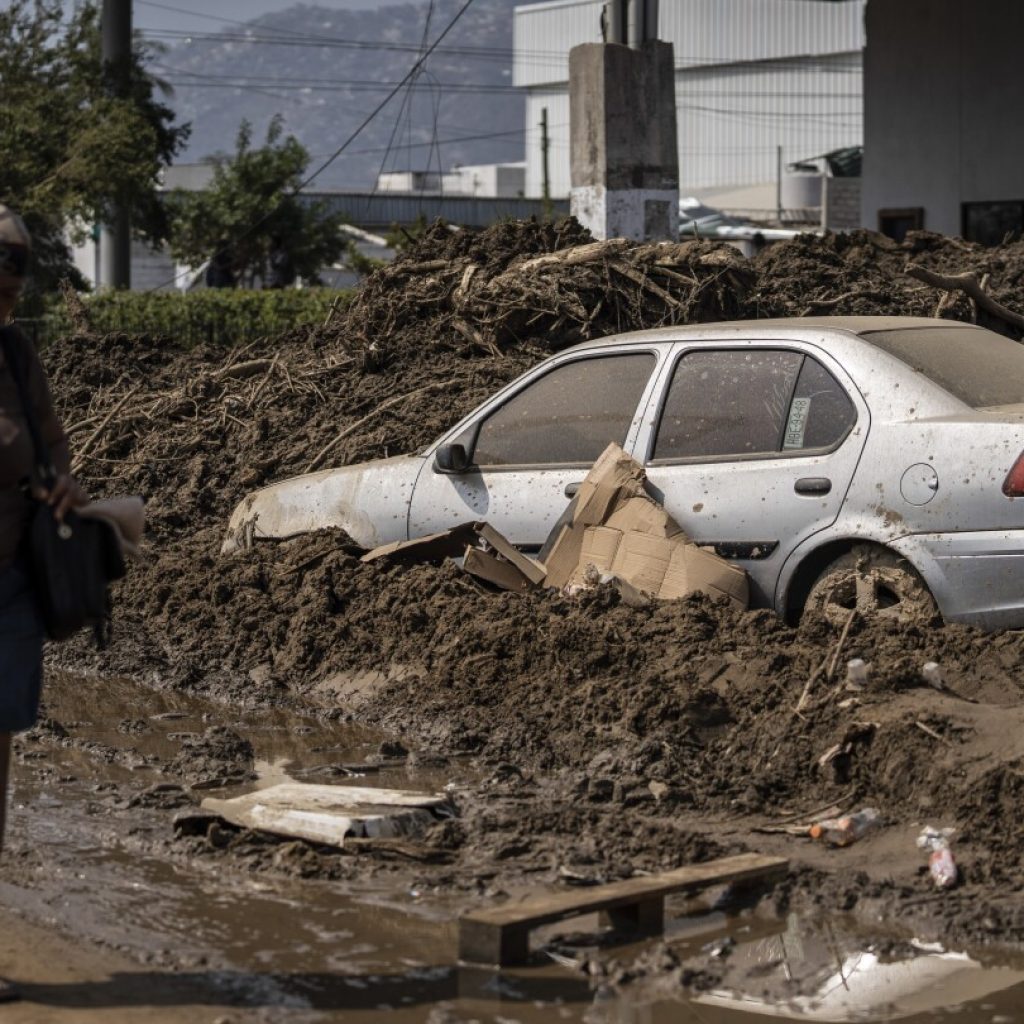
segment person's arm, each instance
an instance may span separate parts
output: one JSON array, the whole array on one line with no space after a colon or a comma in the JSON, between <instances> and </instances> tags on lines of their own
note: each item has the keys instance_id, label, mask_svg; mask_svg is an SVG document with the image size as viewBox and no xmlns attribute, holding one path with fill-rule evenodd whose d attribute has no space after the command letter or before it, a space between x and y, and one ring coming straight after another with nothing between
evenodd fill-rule
<instances>
[{"instance_id":1,"label":"person's arm","mask_svg":"<svg viewBox=\"0 0 1024 1024\"><path fill-rule=\"evenodd\" d=\"M51 447L51 457L58 475L52 488L41 495L54 510L55 519L62 521L65 513L71 509L79 507L88 503L89 498L86 492L71 474L69 445L66 436Z\"/></svg>"},{"instance_id":2,"label":"person's arm","mask_svg":"<svg viewBox=\"0 0 1024 1024\"><path fill-rule=\"evenodd\" d=\"M51 459L57 474L56 480L51 488L41 490L38 497L53 507L55 518L60 522L68 510L88 504L89 498L85 491L72 475L69 442L54 408L45 372L33 346L25 341L29 354L29 386L44 440L49 448Z\"/></svg>"}]
</instances>

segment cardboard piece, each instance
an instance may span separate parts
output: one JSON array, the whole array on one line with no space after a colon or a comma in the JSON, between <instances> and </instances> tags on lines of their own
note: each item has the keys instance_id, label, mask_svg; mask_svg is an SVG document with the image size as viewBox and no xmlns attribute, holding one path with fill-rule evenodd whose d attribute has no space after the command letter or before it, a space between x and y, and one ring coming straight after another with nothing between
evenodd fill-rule
<instances>
[{"instance_id":1,"label":"cardboard piece","mask_svg":"<svg viewBox=\"0 0 1024 1024\"><path fill-rule=\"evenodd\" d=\"M363 563L385 558L406 563L442 560L446 558L464 558L463 567L473 575L507 590L522 591L541 583L545 577L545 568L541 563L525 555L495 529L485 522L468 522L443 532L404 542L395 542L376 548L362 556Z\"/></svg>"},{"instance_id":2,"label":"cardboard piece","mask_svg":"<svg viewBox=\"0 0 1024 1024\"><path fill-rule=\"evenodd\" d=\"M644 491L644 469L617 445L610 445L595 463L578 492L568 522L563 523L548 556L545 585L576 590L590 586L595 575L620 579L638 591L658 599L678 598L697 591L725 597L739 608L749 607L748 575L740 568L694 544L663 507Z\"/></svg>"},{"instance_id":3,"label":"cardboard piece","mask_svg":"<svg viewBox=\"0 0 1024 1024\"><path fill-rule=\"evenodd\" d=\"M502 589L521 592L538 585L575 592L605 582L616 582L627 603L640 604L647 598L674 599L697 591L728 598L738 609L749 607L748 574L723 558L694 544L666 510L646 492L644 468L613 443L599 456L546 543L544 562L528 557L486 522L467 522L442 533L379 547L361 557L365 563L385 557L406 562L439 561L445 558L462 558L465 571Z\"/></svg>"},{"instance_id":4,"label":"cardboard piece","mask_svg":"<svg viewBox=\"0 0 1024 1024\"><path fill-rule=\"evenodd\" d=\"M501 534L485 522L471 524L475 532L483 540L499 555L512 564L531 584L538 585L544 581L546 574L546 570L544 565L521 552Z\"/></svg>"},{"instance_id":5,"label":"cardboard piece","mask_svg":"<svg viewBox=\"0 0 1024 1024\"><path fill-rule=\"evenodd\" d=\"M368 787L316 785L288 782L230 799L205 798L200 806L233 824L291 837L342 847L347 837L389 838L421 834L431 823L454 813L446 796Z\"/></svg>"},{"instance_id":6,"label":"cardboard piece","mask_svg":"<svg viewBox=\"0 0 1024 1024\"><path fill-rule=\"evenodd\" d=\"M467 545L472 544L476 536L474 528L477 524L470 522L462 524L444 532L428 535L408 541L396 541L373 549L362 556L360 561L367 563L384 558L404 564L410 564L443 560L447 558L457 558L462 556Z\"/></svg>"},{"instance_id":7,"label":"cardboard piece","mask_svg":"<svg viewBox=\"0 0 1024 1024\"><path fill-rule=\"evenodd\" d=\"M463 568L472 575L491 583L505 590L520 592L527 590L534 585L515 566L480 549L471 547L465 550Z\"/></svg>"}]
</instances>

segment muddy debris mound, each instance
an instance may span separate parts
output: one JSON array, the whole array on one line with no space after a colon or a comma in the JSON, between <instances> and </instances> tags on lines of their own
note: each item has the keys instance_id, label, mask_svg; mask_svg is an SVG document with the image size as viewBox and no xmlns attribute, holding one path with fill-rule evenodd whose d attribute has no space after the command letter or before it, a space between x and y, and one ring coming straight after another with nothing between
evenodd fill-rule
<instances>
[{"instance_id":1,"label":"muddy debris mound","mask_svg":"<svg viewBox=\"0 0 1024 1024\"><path fill-rule=\"evenodd\" d=\"M554 223L504 222L479 233L453 232L437 223L390 264L370 275L334 329L350 341L362 345L365 366L372 368L391 365L423 350L496 356L529 342L551 352L581 341L645 327L728 319L742 314L754 274L741 255L729 246L697 241L639 244L620 239L593 241L576 220L569 218Z\"/></svg>"},{"instance_id":2,"label":"muddy debris mound","mask_svg":"<svg viewBox=\"0 0 1024 1024\"><path fill-rule=\"evenodd\" d=\"M730 247L695 241L661 246L593 241L575 222L501 224L477 234L435 227L366 281L354 301L329 321L227 350L213 345L185 348L171 339L120 336L64 338L44 354L81 478L96 495L142 493L150 504L146 557L116 589L115 640L100 656L83 639L52 650L51 661L200 692L243 706L289 702L387 729L413 751L472 755L509 776L550 778L558 799L526 802L505 831L485 817L466 819L478 846L511 863L526 831L565 837L614 819L619 835L637 835L614 873L656 866L665 821L684 822L698 835L713 818L726 833L714 850L754 845L769 852L793 852L787 828L825 810L873 805L904 830L912 870L903 871L899 893L918 897L929 892L911 826L956 825L956 850L968 885L1019 891L1024 883L1024 859L1015 829L1024 776L1024 638L927 623L911 627L854 620L846 633L812 616L795 629L764 610L740 613L701 596L637 609L604 586L574 599L548 592L487 593L454 566L362 564L350 539L331 530L222 557L220 546L230 509L252 489L297 473L416 451L541 357L580 339L662 324L789 315L914 313L987 323L989 301L1024 310L1024 244L986 249L919 231L899 245L866 232L798 238L746 259ZM198 781L248 769L209 743L183 750L176 774ZM948 278L973 273L977 290L937 288L906 272L909 264ZM861 692L844 688L843 665L855 656L870 664L870 684ZM868 888L848 878L829 891L816 875L814 885L846 907ZM941 664L948 690L931 690L920 677L927 660ZM980 904L959 895L943 905L965 922ZM1021 934L1020 914L1009 907L988 917ZM996 316L991 325L1013 334L1014 324ZM594 855L609 871L611 846Z\"/></svg>"},{"instance_id":3,"label":"muddy debris mound","mask_svg":"<svg viewBox=\"0 0 1024 1024\"><path fill-rule=\"evenodd\" d=\"M555 592L487 594L455 566L363 564L344 535L327 531L219 559L215 534L187 572L173 556L165 556L125 602L124 623L110 663L123 671L145 666L182 687L206 691L239 704L288 698L331 714L383 727L413 749L479 757L508 776L526 772L559 774L569 802L634 812L726 814L751 823L825 807L878 806L888 820L955 822L976 878L1008 879L1024 869L1024 858L991 808L1012 812L1024 761L1024 710L1021 705L1024 635L992 637L964 627L853 622L845 635L822 619L808 618L795 629L765 610L742 612L702 596L640 608L627 606L610 586L569 599ZM854 656L870 664L869 686L861 692L845 687L843 667ZM935 691L923 680L920 667L931 660L942 665L947 691Z\"/></svg>"},{"instance_id":4,"label":"muddy debris mound","mask_svg":"<svg viewBox=\"0 0 1024 1024\"><path fill-rule=\"evenodd\" d=\"M1024 242L1015 242L992 248L925 231L911 231L902 244L866 229L835 234L804 235L784 244L764 248L752 261L758 282L748 295L748 317L855 315L930 316L973 322L1019 338L1024 330L979 306L963 289L945 290L912 275L922 270L947 277L971 274L982 291L1011 311L1024 311Z\"/></svg>"}]
</instances>

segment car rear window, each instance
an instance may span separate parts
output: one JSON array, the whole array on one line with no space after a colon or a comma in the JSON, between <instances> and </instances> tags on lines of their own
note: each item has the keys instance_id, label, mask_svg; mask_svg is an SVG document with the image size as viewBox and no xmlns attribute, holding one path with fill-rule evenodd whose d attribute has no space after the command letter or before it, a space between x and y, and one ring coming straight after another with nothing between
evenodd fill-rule
<instances>
[{"instance_id":1,"label":"car rear window","mask_svg":"<svg viewBox=\"0 0 1024 1024\"><path fill-rule=\"evenodd\" d=\"M921 373L968 406L978 408L1024 403L1024 345L981 328L951 326L945 327L867 332L862 337Z\"/></svg>"}]
</instances>

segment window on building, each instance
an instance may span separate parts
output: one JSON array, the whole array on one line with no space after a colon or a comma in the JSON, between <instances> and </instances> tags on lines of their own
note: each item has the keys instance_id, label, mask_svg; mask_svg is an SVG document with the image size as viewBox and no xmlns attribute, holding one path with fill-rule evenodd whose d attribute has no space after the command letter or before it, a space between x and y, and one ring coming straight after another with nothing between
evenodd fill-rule
<instances>
[{"instance_id":1,"label":"window on building","mask_svg":"<svg viewBox=\"0 0 1024 1024\"><path fill-rule=\"evenodd\" d=\"M919 207L894 209L881 209L878 213L878 228L880 232L898 242L903 242L909 230L921 230L924 226L924 209Z\"/></svg>"},{"instance_id":2,"label":"window on building","mask_svg":"<svg viewBox=\"0 0 1024 1024\"><path fill-rule=\"evenodd\" d=\"M966 240L989 246L998 246L1008 237L1012 239L1020 238L1024 232L1024 201L995 201L991 202L974 202L962 204L962 235Z\"/></svg>"},{"instance_id":3,"label":"window on building","mask_svg":"<svg viewBox=\"0 0 1024 1024\"><path fill-rule=\"evenodd\" d=\"M648 352L581 359L557 367L519 392L482 423L475 447L474 460L478 466L592 464L610 442L623 444L656 361L655 356Z\"/></svg>"}]
</instances>

